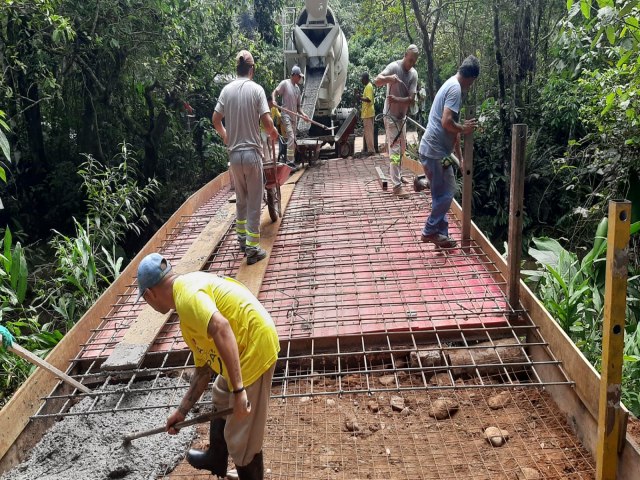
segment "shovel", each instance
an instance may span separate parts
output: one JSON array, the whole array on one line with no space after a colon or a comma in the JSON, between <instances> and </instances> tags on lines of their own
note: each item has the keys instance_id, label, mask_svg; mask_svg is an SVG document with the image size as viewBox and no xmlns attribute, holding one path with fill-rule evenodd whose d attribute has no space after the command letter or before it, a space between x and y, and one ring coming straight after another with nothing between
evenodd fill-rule
<instances>
[{"instance_id":1,"label":"shovel","mask_svg":"<svg viewBox=\"0 0 640 480\"><path fill-rule=\"evenodd\" d=\"M12 352L31 363L44 369L52 373L57 377L75 388L87 394L92 394L93 392L87 387L61 371L52 365L31 352L22 347L15 342L7 349Z\"/></svg>"},{"instance_id":2,"label":"shovel","mask_svg":"<svg viewBox=\"0 0 640 480\"><path fill-rule=\"evenodd\" d=\"M233 408L228 408L223 410L209 412L175 424L172 426L176 429L179 429L212 420L212 419L226 416L233 413ZM135 439L160 433L166 432L166 426L159 427L149 430L132 433L124 436L123 439L123 446L127 446L130 445L131 441Z\"/></svg>"}]
</instances>

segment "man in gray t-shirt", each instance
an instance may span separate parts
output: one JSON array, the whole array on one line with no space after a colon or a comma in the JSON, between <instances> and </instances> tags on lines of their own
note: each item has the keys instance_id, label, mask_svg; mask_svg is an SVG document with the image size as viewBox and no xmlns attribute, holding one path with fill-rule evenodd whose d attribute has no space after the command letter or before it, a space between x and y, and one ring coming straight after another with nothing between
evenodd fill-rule
<instances>
[{"instance_id":1,"label":"man in gray t-shirt","mask_svg":"<svg viewBox=\"0 0 640 480\"><path fill-rule=\"evenodd\" d=\"M302 111L301 104L301 92L298 85L305 76L298 65L293 65L290 78L284 80L276 87L272 93L272 100L275 105L278 105L275 97L280 96L282 100L282 111L281 120L286 130L287 136L287 163L294 171L298 168L295 163L296 122L296 114L307 122L311 119Z\"/></svg>"},{"instance_id":2,"label":"man in gray t-shirt","mask_svg":"<svg viewBox=\"0 0 640 480\"><path fill-rule=\"evenodd\" d=\"M259 246L260 238L260 217L263 194L263 168L262 164L263 152L260 130L260 120L271 139L279 138L271 117L264 90L252 80L255 67L254 60L250 52L243 50L236 57L237 78L224 87L219 97L212 119L214 127L229 150L230 172L233 177L236 193L236 231L240 249L247 255L247 264L251 265L266 257L266 251ZM221 122L224 117L226 126Z\"/></svg>"},{"instance_id":3,"label":"man in gray t-shirt","mask_svg":"<svg viewBox=\"0 0 640 480\"><path fill-rule=\"evenodd\" d=\"M409 195L402 185L401 176L401 161L406 151L406 114L414 102L417 86L418 75L414 67L417 61L419 53L417 46L411 44L405 52L403 59L391 63L373 80L377 88L387 84L387 94L383 110L386 140L390 163L390 175L393 186L393 193L400 198L407 198Z\"/></svg>"},{"instance_id":4,"label":"man in gray t-shirt","mask_svg":"<svg viewBox=\"0 0 640 480\"><path fill-rule=\"evenodd\" d=\"M453 248L457 245L456 241L449 237L447 215L457 187L450 156L454 151L461 161L460 134L472 133L477 123L475 119L465 120L463 124L458 123L463 91L468 90L479 75L480 67L477 57L469 56L463 61L456 75L448 79L438 91L432 104L426 129L419 146L419 156L426 175L430 182L432 202L432 209L422 231L421 241L433 243L442 248Z\"/></svg>"}]
</instances>

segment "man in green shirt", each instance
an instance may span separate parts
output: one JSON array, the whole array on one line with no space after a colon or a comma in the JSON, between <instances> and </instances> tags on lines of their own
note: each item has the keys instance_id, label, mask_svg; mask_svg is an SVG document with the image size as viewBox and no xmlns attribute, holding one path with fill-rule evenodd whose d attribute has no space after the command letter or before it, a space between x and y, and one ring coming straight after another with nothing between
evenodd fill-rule
<instances>
[{"instance_id":1,"label":"man in green shirt","mask_svg":"<svg viewBox=\"0 0 640 480\"><path fill-rule=\"evenodd\" d=\"M366 151L371 154L375 152L374 141L374 119L375 115L374 100L374 90L373 85L370 81L369 74L368 72L364 72L361 77L361 82L364 86L363 94L359 98L362 103L361 110L361 116L363 123L364 134L363 135L363 152Z\"/></svg>"}]
</instances>

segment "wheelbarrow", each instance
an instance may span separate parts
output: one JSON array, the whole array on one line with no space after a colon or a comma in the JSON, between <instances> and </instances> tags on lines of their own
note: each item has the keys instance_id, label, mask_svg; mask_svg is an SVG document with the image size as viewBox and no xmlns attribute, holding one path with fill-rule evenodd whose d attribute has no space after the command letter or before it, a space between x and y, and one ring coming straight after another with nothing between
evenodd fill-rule
<instances>
[{"instance_id":1,"label":"wheelbarrow","mask_svg":"<svg viewBox=\"0 0 640 480\"><path fill-rule=\"evenodd\" d=\"M296 149L298 153L298 156L303 166L306 161L310 167L318 160L321 148L324 142L324 140L320 138L308 138L304 139L296 139Z\"/></svg>"},{"instance_id":2,"label":"wheelbarrow","mask_svg":"<svg viewBox=\"0 0 640 480\"><path fill-rule=\"evenodd\" d=\"M263 165L265 181L265 200L271 220L275 222L282 216L281 207L281 196L280 187L288 179L292 169L287 165L283 163L278 163L274 161L273 163Z\"/></svg>"}]
</instances>

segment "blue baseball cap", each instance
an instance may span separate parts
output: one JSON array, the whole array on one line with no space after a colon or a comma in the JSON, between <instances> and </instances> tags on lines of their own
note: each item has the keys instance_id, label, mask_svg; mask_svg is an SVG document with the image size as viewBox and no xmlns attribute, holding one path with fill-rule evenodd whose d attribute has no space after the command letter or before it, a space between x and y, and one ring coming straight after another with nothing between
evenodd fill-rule
<instances>
[{"instance_id":1,"label":"blue baseball cap","mask_svg":"<svg viewBox=\"0 0 640 480\"><path fill-rule=\"evenodd\" d=\"M298 65L294 65L292 68L291 73L292 77L294 75L298 75L303 78L304 78L304 75Z\"/></svg>"},{"instance_id":2,"label":"blue baseball cap","mask_svg":"<svg viewBox=\"0 0 640 480\"><path fill-rule=\"evenodd\" d=\"M158 284L171 270L171 266L168 260L158 253L151 253L143 258L138 267L137 276L139 291L135 301L138 302L147 289L151 288Z\"/></svg>"}]
</instances>

